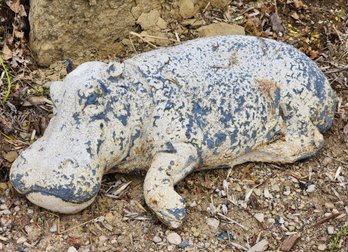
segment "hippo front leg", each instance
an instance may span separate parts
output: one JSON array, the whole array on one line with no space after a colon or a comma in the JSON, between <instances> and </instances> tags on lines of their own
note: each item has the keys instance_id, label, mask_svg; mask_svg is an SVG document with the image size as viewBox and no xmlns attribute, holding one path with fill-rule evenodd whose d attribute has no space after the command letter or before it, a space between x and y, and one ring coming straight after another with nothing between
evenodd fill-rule
<instances>
[{"instance_id":1,"label":"hippo front leg","mask_svg":"<svg viewBox=\"0 0 348 252\"><path fill-rule=\"evenodd\" d=\"M174 185L187 176L198 164L199 160L196 148L190 144L181 143L177 144L173 144L174 148L170 153L166 152L159 152L155 155L150 168L147 173L144 183L144 195L146 203L162 222L171 228L178 228L182 223L186 216L185 203L184 199L174 190Z\"/></svg>"},{"instance_id":2,"label":"hippo front leg","mask_svg":"<svg viewBox=\"0 0 348 252\"><path fill-rule=\"evenodd\" d=\"M296 125L294 121L288 122L287 132L286 132L285 138L279 139L269 144L257 147L256 149L248 153L234 159L230 164L231 167L247 162L257 162L280 163L293 163L293 162L305 159L313 155L320 150L324 142L323 135L319 131L317 127L312 124L309 120L305 121L296 121Z\"/></svg>"}]
</instances>

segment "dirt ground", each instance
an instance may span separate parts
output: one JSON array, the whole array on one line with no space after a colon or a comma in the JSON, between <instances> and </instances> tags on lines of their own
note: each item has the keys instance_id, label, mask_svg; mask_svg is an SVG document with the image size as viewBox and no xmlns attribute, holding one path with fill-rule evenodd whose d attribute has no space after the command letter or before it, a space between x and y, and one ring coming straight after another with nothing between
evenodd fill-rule
<instances>
[{"instance_id":1,"label":"dirt ground","mask_svg":"<svg viewBox=\"0 0 348 252\"><path fill-rule=\"evenodd\" d=\"M314 158L290 165L251 163L235 167L227 178L228 170L212 170L192 174L177 185L177 190L186 199L188 217L181 229L170 231L156 219L145 205L142 190L142 178L117 174L107 175L95 203L80 213L73 215L59 215L37 207L15 192L8 181L8 175L11 164L21 150L43 134L51 115L51 107L46 82L65 77L66 70L63 62L57 62L47 69L38 68L31 56L27 46L28 32L27 17L21 12L16 13L4 3L0 3L0 32L3 63L0 67L0 97L2 102L0 108L0 251L205 251L348 251L348 43L348 6L346 0L308 0L266 1L247 0L243 1L232 1L231 5L223 9L212 9L210 5L192 21L171 20L168 33L173 34L177 33L182 41L196 37L198 25L222 22L237 24L245 28L247 34L272 38L284 41L300 49L315 61L326 74L338 96L338 107L333 126L325 135L326 145ZM137 53L150 50L153 46L136 37L129 37L120 54L120 58L129 57ZM27 13L30 1L21 1ZM7 72L11 85L8 94ZM152 43L156 45L155 38Z\"/></svg>"}]
</instances>

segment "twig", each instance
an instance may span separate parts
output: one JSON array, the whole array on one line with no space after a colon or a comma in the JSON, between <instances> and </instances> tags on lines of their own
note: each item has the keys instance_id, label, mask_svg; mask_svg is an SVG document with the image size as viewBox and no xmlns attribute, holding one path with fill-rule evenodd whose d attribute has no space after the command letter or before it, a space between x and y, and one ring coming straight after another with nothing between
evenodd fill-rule
<instances>
[{"instance_id":1,"label":"twig","mask_svg":"<svg viewBox=\"0 0 348 252\"><path fill-rule=\"evenodd\" d=\"M247 209L243 209L244 211L254 219L255 219L260 228L263 228L261 229L265 230L267 229L266 225L258 220L254 215L255 214L253 214Z\"/></svg>"},{"instance_id":2,"label":"twig","mask_svg":"<svg viewBox=\"0 0 348 252\"><path fill-rule=\"evenodd\" d=\"M176 43L179 41L172 39L165 37L161 37L150 35L145 35L147 34L142 35L138 34L143 37L158 39L165 40L166 40Z\"/></svg>"},{"instance_id":3,"label":"twig","mask_svg":"<svg viewBox=\"0 0 348 252\"><path fill-rule=\"evenodd\" d=\"M322 218L313 225L313 227L315 227L326 222L339 216L341 214L339 213L335 213L333 214L332 214L329 216Z\"/></svg>"},{"instance_id":4,"label":"twig","mask_svg":"<svg viewBox=\"0 0 348 252\"><path fill-rule=\"evenodd\" d=\"M209 6L210 6L211 2L212 1L209 1L203 10L202 13L205 13Z\"/></svg>"},{"instance_id":5,"label":"twig","mask_svg":"<svg viewBox=\"0 0 348 252\"><path fill-rule=\"evenodd\" d=\"M3 104L5 104L9 96L11 91L12 85L9 75L8 70L1 56L0 57L0 64L1 64L6 76L7 82L7 91L2 101Z\"/></svg>"},{"instance_id":6,"label":"twig","mask_svg":"<svg viewBox=\"0 0 348 252\"><path fill-rule=\"evenodd\" d=\"M230 222L231 224L235 224L242 228L242 229L247 230L248 230L248 228L236 221L231 219L231 218L228 217L220 213L217 213L217 215L226 221Z\"/></svg>"},{"instance_id":7,"label":"twig","mask_svg":"<svg viewBox=\"0 0 348 252\"><path fill-rule=\"evenodd\" d=\"M129 39L132 47L135 53L138 54L138 53L131 38L129 35Z\"/></svg>"},{"instance_id":8,"label":"twig","mask_svg":"<svg viewBox=\"0 0 348 252\"><path fill-rule=\"evenodd\" d=\"M0 134L4 136L7 140L12 141L13 141L13 139L4 133L0 130Z\"/></svg>"},{"instance_id":9,"label":"twig","mask_svg":"<svg viewBox=\"0 0 348 252\"><path fill-rule=\"evenodd\" d=\"M333 73L342 72L348 70L348 67L343 67L345 68L339 68L327 71L323 71L326 73L324 74L329 74Z\"/></svg>"},{"instance_id":10,"label":"twig","mask_svg":"<svg viewBox=\"0 0 348 252\"><path fill-rule=\"evenodd\" d=\"M70 231L74 229L85 225L94 221L96 221L103 216L98 216L100 217L97 217L88 221L85 222L73 227L67 229L62 231L59 233L57 234L62 234Z\"/></svg>"},{"instance_id":11,"label":"twig","mask_svg":"<svg viewBox=\"0 0 348 252\"><path fill-rule=\"evenodd\" d=\"M133 32L130 32L130 34L135 36L139 38L154 48L157 48L157 46L146 39L141 35L137 33Z\"/></svg>"},{"instance_id":12,"label":"twig","mask_svg":"<svg viewBox=\"0 0 348 252\"><path fill-rule=\"evenodd\" d=\"M245 250L243 251L247 251L249 250L245 247L239 244L235 243L231 241L230 242L230 243L232 246L237 248L238 249Z\"/></svg>"},{"instance_id":13,"label":"twig","mask_svg":"<svg viewBox=\"0 0 348 252\"><path fill-rule=\"evenodd\" d=\"M279 249L281 251L287 252L291 250L294 247L301 236L298 234L294 234L288 237L288 238L284 240Z\"/></svg>"},{"instance_id":14,"label":"twig","mask_svg":"<svg viewBox=\"0 0 348 252\"><path fill-rule=\"evenodd\" d=\"M333 157L329 155L326 155L333 160L334 160L341 163L345 165L348 165L348 162L345 162Z\"/></svg>"}]
</instances>

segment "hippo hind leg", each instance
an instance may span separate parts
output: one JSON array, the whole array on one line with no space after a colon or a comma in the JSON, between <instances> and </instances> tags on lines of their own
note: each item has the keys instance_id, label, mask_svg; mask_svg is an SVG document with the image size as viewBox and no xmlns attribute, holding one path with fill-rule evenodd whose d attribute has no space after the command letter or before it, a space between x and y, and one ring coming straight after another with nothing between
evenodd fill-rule
<instances>
[{"instance_id":1,"label":"hippo hind leg","mask_svg":"<svg viewBox=\"0 0 348 252\"><path fill-rule=\"evenodd\" d=\"M290 120L287 124L287 131L284 138L279 139L269 144L260 146L248 153L234 159L230 162L230 167L247 162L257 162L280 163L292 163L296 161L302 160L312 156L322 148L324 141L323 136L318 129L309 119L303 118L298 118L298 120Z\"/></svg>"},{"instance_id":2,"label":"hippo hind leg","mask_svg":"<svg viewBox=\"0 0 348 252\"><path fill-rule=\"evenodd\" d=\"M151 166L146 175L144 183L144 195L146 203L162 222L171 228L178 228L182 223L186 216L185 203L184 199L174 190L174 185L187 176L198 164L199 160L196 148L190 144L182 143L174 144L174 151L169 152L159 152L155 155Z\"/></svg>"}]
</instances>

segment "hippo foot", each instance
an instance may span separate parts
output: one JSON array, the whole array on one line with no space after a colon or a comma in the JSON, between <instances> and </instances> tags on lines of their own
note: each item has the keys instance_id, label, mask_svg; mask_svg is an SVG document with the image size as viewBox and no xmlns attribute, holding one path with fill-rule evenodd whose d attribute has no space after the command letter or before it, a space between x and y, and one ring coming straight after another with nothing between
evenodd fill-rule
<instances>
[{"instance_id":1,"label":"hippo foot","mask_svg":"<svg viewBox=\"0 0 348 252\"><path fill-rule=\"evenodd\" d=\"M184 199L174 191L174 185L187 176L198 164L198 157L197 150L191 145L182 143L174 145L174 149L172 153L164 152L158 152L155 156L151 166L147 173L144 183L144 196L147 204L160 220L170 228L174 229L181 226L186 216L185 203Z\"/></svg>"}]
</instances>

